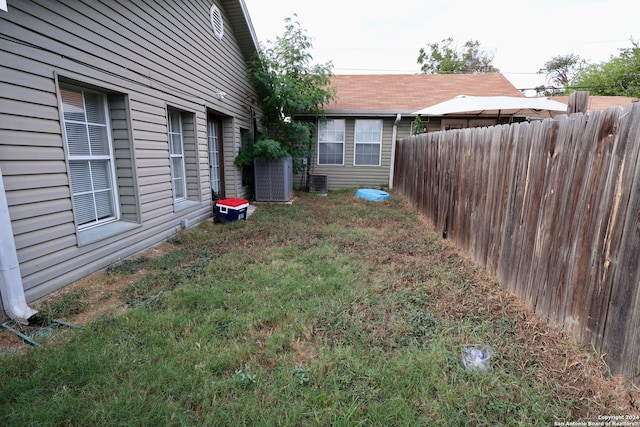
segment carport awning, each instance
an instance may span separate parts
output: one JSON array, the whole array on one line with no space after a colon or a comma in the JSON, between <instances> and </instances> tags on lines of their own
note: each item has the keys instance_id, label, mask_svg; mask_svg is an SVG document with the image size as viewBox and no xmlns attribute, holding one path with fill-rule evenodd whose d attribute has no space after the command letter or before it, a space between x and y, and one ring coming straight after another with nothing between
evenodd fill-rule
<instances>
[{"instance_id":1,"label":"carport awning","mask_svg":"<svg viewBox=\"0 0 640 427\"><path fill-rule=\"evenodd\" d=\"M563 103L542 97L521 97L499 96L474 96L460 95L451 99L414 112L413 115L436 116L459 115L490 116L510 116L514 115L540 118L551 117L561 114L566 114L567 110L567 105Z\"/></svg>"}]
</instances>

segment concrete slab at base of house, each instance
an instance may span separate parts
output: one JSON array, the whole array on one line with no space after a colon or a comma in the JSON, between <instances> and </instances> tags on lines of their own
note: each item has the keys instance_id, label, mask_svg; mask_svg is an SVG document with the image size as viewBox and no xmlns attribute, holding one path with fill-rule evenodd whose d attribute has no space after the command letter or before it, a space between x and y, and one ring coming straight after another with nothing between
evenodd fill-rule
<instances>
[{"instance_id":1,"label":"concrete slab at base of house","mask_svg":"<svg viewBox=\"0 0 640 427\"><path fill-rule=\"evenodd\" d=\"M262 204L275 204L292 205L296 198L292 196L292 198L285 202L283 201L279 202L275 201L256 201L250 202L255 205L254 208ZM252 206L250 203L250 207Z\"/></svg>"}]
</instances>

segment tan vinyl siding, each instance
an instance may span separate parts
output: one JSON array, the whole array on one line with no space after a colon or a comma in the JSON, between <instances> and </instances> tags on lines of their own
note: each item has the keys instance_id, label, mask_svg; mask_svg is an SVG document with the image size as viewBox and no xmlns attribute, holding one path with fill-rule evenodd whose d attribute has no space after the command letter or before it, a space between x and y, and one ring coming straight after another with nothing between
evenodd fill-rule
<instances>
[{"instance_id":1,"label":"tan vinyl siding","mask_svg":"<svg viewBox=\"0 0 640 427\"><path fill-rule=\"evenodd\" d=\"M195 159L196 163L194 166L200 171L197 175L197 181L195 186L199 189L207 190L206 192L197 196L202 200L209 200L211 192L210 188L211 184L210 179L210 175L208 149L207 129L206 124L206 114L203 116L199 116L197 126L197 141L203 141L203 144L198 144L196 148Z\"/></svg>"},{"instance_id":2,"label":"tan vinyl siding","mask_svg":"<svg viewBox=\"0 0 640 427\"><path fill-rule=\"evenodd\" d=\"M409 116L410 117L403 117L397 126L397 137L396 135L397 140L401 140L403 138L408 137L412 135L412 131L413 117ZM429 125L426 122L425 125ZM427 119L422 119L425 120Z\"/></svg>"},{"instance_id":3,"label":"tan vinyl siding","mask_svg":"<svg viewBox=\"0 0 640 427\"><path fill-rule=\"evenodd\" d=\"M128 104L126 96L119 94L111 94L109 97L109 104L112 138L113 142L118 192L120 196L119 201L119 206L122 219L133 222L140 222L138 199L137 182L135 172L135 160L133 156L133 149L130 142L131 138L130 123L127 112L129 111Z\"/></svg>"},{"instance_id":4,"label":"tan vinyl siding","mask_svg":"<svg viewBox=\"0 0 640 427\"><path fill-rule=\"evenodd\" d=\"M241 129L249 129L249 122L240 124L239 128L234 119L230 118L222 121L222 133L225 143L224 159L225 165L232 165L235 158L241 145ZM235 167L225 167L224 173L225 175L225 187L226 195L235 194L239 197L250 199L252 195L249 187L242 185L242 172L239 168ZM233 141L232 145L229 144L229 140ZM230 149L225 148L230 147Z\"/></svg>"},{"instance_id":5,"label":"tan vinyl siding","mask_svg":"<svg viewBox=\"0 0 640 427\"><path fill-rule=\"evenodd\" d=\"M200 201L200 191L199 168L198 155L199 149L197 145L195 118L193 114L183 114L183 133L184 153L185 175L187 195L187 199L193 201ZM201 142L206 140L200 139Z\"/></svg>"},{"instance_id":6,"label":"tan vinyl siding","mask_svg":"<svg viewBox=\"0 0 640 427\"><path fill-rule=\"evenodd\" d=\"M328 174L328 188L332 190L369 187L386 187L389 183L389 175L391 159L393 126L396 119L388 117L383 118L383 138L381 166L353 166L355 120L375 120L379 117L327 117L345 120L345 157L343 166L335 165L317 165L317 146L314 155L313 173ZM397 126L396 140L411 136L413 116L403 116ZM302 182L302 177L295 177L295 182ZM317 135L313 136L317 144Z\"/></svg>"},{"instance_id":7,"label":"tan vinyl siding","mask_svg":"<svg viewBox=\"0 0 640 427\"><path fill-rule=\"evenodd\" d=\"M354 166L354 133L356 120L376 120L377 118L350 118L345 118L345 134L344 165L317 165L317 158L314 158L312 173L324 174L328 174L328 186L329 190L333 190L349 188L376 187L388 186L391 152L391 144L394 119L386 118L383 119L383 132L381 156L381 166ZM317 145L317 135L313 135L316 140ZM327 117L330 119L335 117Z\"/></svg>"},{"instance_id":8,"label":"tan vinyl siding","mask_svg":"<svg viewBox=\"0 0 640 427\"><path fill-rule=\"evenodd\" d=\"M240 127L249 129L251 123L246 99L252 89L245 79L245 66L249 49L244 28L242 47L224 6L229 5L233 12L233 22L238 22L239 5L232 1L215 1L222 13L225 27L223 40L216 39L209 20L210 1L156 2L117 1L33 1L15 0L1 17L0 74L0 161L27 299L33 300L88 274L169 238L179 230L181 219L188 218L193 225L211 216L206 129L206 113L210 111L223 118L226 192L230 196L240 195L241 175L233 163L239 144ZM96 90L107 95L121 221L133 227L98 240L81 243L73 215L73 207L58 99L58 81ZM172 198L166 111L168 107L180 109L191 121L185 124L185 138L192 140L187 157L188 199L194 203L176 212ZM221 90L227 94L223 101L216 96Z\"/></svg>"}]
</instances>

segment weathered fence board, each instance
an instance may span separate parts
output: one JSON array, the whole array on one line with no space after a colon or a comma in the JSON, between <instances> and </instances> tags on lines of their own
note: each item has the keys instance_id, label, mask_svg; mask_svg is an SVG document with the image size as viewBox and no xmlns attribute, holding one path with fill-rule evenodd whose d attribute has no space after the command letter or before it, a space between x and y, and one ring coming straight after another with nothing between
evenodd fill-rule
<instances>
[{"instance_id":1,"label":"weathered fence board","mask_svg":"<svg viewBox=\"0 0 640 427\"><path fill-rule=\"evenodd\" d=\"M606 311L608 300L600 290L602 286L595 287L596 280L594 266L603 265L603 252L604 236L601 232L609 222L615 189L615 184L620 165L620 157L613 157L615 145L615 137L613 133L604 134L600 133L597 139L587 146L591 155L584 168L588 170L588 176L584 179L580 195L580 207L574 214L573 221L576 227L574 250L575 267L570 278L573 290L569 297L569 305L565 313L565 328L582 341L592 343L595 347L600 348L602 336L601 317ZM611 109L604 113L601 129L612 129L612 124L618 121L619 110ZM600 305L587 310L583 309L590 303L598 301ZM590 315L585 318L586 312ZM578 325L583 325L581 330Z\"/></svg>"},{"instance_id":2,"label":"weathered fence board","mask_svg":"<svg viewBox=\"0 0 640 427\"><path fill-rule=\"evenodd\" d=\"M623 365L628 362L633 362L629 368L636 368L640 362L638 334L638 329L630 330L633 324L637 324L638 311L640 306L631 304L638 303L639 270L640 264L638 260L640 253L640 172L637 165L640 160L637 147L640 136L637 126L627 126L624 133L620 136L619 140L624 141L628 149L624 158L620 194L620 202L618 210L613 212L619 219L619 225L621 232L618 238L620 242L615 269L610 275L612 279L611 294L607 314L602 349L608 356L609 362L614 365ZM636 109L623 117L623 123L640 120L640 112ZM630 343L626 339L633 339Z\"/></svg>"},{"instance_id":3,"label":"weathered fence board","mask_svg":"<svg viewBox=\"0 0 640 427\"><path fill-rule=\"evenodd\" d=\"M578 340L604 354L612 372L638 381L640 357L640 137L640 103L630 105L625 109L611 109L584 114L580 113L547 120L485 128L452 130L403 139L397 146L395 186L399 194L406 198L437 228L444 238L450 239L498 279L504 288L516 294L534 311L561 327Z\"/></svg>"}]
</instances>

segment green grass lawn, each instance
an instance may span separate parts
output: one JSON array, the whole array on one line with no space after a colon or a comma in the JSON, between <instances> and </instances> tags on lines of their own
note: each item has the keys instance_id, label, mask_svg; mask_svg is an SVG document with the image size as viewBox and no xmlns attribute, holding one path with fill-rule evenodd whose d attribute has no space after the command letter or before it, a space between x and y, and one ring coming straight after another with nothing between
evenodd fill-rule
<instances>
[{"instance_id":1,"label":"green grass lawn","mask_svg":"<svg viewBox=\"0 0 640 427\"><path fill-rule=\"evenodd\" d=\"M263 204L248 220L218 226L208 222L171 240L175 249L158 257L137 257L98 274L105 283L125 276L130 284L118 295L123 307L87 322L85 329L56 334L45 342L45 348L0 356L0 425L109 426L113 425L266 426L515 426L551 425L560 421L597 420L597 416L628 413L628 397L615 383L601 377L602 361L577 347L561 333L546 326L476 266L441 239L398 196L378 204L357 199L352 191L331 193L326 198L300 193L292 205ZM461 347L468 343L487 343L494 350L490 372L465 371L461 358ZM37 306L45 314L64 319L82 311L87 291L76 291L69 297Z\"/></svg>"}]
</instances>

